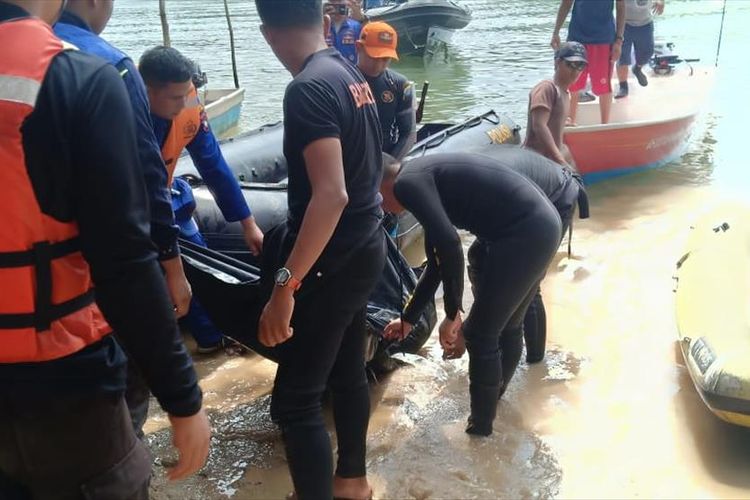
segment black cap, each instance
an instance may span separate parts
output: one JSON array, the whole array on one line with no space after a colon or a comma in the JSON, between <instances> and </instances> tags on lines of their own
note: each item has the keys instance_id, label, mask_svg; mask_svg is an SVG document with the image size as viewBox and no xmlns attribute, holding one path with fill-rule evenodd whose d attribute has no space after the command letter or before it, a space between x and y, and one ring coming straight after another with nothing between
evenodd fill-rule
<instances>
[{"instance_id":1,"label":"black cap","mask_svg":"<svg viewBox=\"0 0 750 500\"><path fill-rule=\"evenodd\" d=\"M588 63L587 58L586 49L582 43L568 41L561 44L555 54L555 59L562 59L573 62L581 62Z\"/></svg>"}]
</instances>

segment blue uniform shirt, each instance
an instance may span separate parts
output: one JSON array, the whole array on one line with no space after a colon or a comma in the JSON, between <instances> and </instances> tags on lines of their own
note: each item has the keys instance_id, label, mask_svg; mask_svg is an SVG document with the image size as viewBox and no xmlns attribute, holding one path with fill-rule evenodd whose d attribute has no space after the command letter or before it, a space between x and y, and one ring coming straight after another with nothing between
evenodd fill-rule
<instances>
[{"instance_id":1,"label":"blue uniform shirt","mask_svg":"<svg viewBox=\"0 0 750 500\"><path fill-rule=\"evenodd\" d=\"M614 44L616 34L615 21L613 13L614 0L575 0L572 11L571 19L568 30L568 41L576 41L585 44Z\"/></svg>"},{"instance_id":2,"label":"blue uniform shirt","mask_svg":"<svg viewBox=\"0 0 750 500\"><path fill-rule=\"evenodd\" d=\"M202 126L198 128L196 135L186 147L198 171L214 197L225 219L229 222L239 221L249 217L251 213L242 193L237 180L223 157L218 142L210 129L205 113L202 117ZM155 115L151 115L154 127L154 133L159 145L163 145L172 125L172 121L161 118Z\"/></svg>"},{"instance_id":3,"label":"blue uniform shirt","mask_svg":"<svg viewBox=\"0 0 750 500\"><path fill-rule=\"evenodd\" d=\"M356 41L359 40L362 27L361 23L348 17L342 24L337 32L332 22L326 41L329 47L335 47L346 60L356 65L357 63Z\"/></svg>"},{"instance_id":4,"label":"blue uniform shirt","mask_svg":"<svg viewBox=\"0 0 750 500\"><path fill-rule=\"evenodd\" d=\"M179 255L176 241L179 231L174 222L169 191L167 187L168 177L158 144L154 136L149 104L145 85L132 60L126 55L92 32L90 27L79 17L65 10L53 29L58 37L74 45L83 52L98 56L112 64L121 74L129 96L133 111L136 127L138 154L148 195L150 209L151 237L158 249L160 259L168 259Z\"/></svg>"}]
</instances>

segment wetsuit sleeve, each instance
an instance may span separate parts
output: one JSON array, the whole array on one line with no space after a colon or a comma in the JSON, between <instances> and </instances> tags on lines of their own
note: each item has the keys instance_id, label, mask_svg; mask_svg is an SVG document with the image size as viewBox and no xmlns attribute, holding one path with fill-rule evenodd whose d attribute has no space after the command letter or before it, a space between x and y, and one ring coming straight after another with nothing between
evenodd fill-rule
<instances>
[{"instance_id":1,"label":"wetsuit sleeve","mask_svg":"<svg viewBox=\"0 0 750 500\"><path fill-rule=\"evenodd\" d=\"M225 160L221 151L219 144L210 128L204 111L201 116L201 126L192 141L186 147L203 180L216 201L225 219L229 222L234 222L242 220L250 216L251 212L242 193L238 182Z\"/></svg>"},{"instance_id":2,"label":"wetsuit sleeve","mask_svg":"<svg viewBox=\"0 0 750 500\"><path fill-rule=\"evenodd\" d=\"M427 263L425 269L420 277L413 293L405 307L402 316L403 320L413 325L417 323L421 315L434 296L440 283L440 277L439 268L435 256L434 248L429 241L425 238L425 254L427 258Z\"/></svg>"},{"instance_id":3,"label":"wetsuit sleeve","mask_svg":"<svg viewBox=\"0 0 750 500\"><path fill-rule=\"evenodd\" d=\"M143 178L139 169L132 108L120 76L112 66L104 66L91 77L77 97L73 122L72 147L74 190L73 214L79 225L83 254L90 266L96 289L96 301L125 349L142 371L153 393L167 412L177 416L190 416L200 409L202 397L192 362L180 337L164 280L149 235L149 217Z\"/></svg>"},{"instance_id":4,"label":"wetsuit sleeve","mask_svg":"<svg viewBox=\"0 0 750 500\"><path fill-rule=\"evenodd\" d=\"M454 319L458 311L462 309L463 284L464 280L464 266L463 249L460 238L443 207L434 177L430 173L419 170L411 171L406 170L398 178L394 187L394 193L403 206L412 213L423 226L426 237L430 244L444 289L444 302L446 317ZM430 248L426 251L429 256Z\"/></svg>"},{"instance_id":5,"label":"wetsuit sleeve","mask_svg":"<svg viewBox=\"0 0 750 500\"><path fill-rule=\"evenodd\" d=\"M121 75L129 95L135 121L136 138L138 155L146 187L148 202L150 209L151 238L157 247L160 260L170 259L178 255L177 239L180 229L175 225L168 185L168 176L154 132L145 85L133 62L126 58L117 68Z\"/></svg>"},{"instance_id":6,"label":"wetsuit sleeve","mask_svg":"<svg viewBox=\"0 0 750 500\"><path fill-rule=\"evenodd\" d=\"M416 111L414 105L414 94L413 85L407 79L398 82L400 89L395 120L399 132L398 137L398 141L393 147L392 151L394 157L401 158L409 151L416 141Z\"/></svg>"},{"instance_id":7,"label":"wetsuit sleeve","mask_svg":"<svg viewBox=\"0 0 750 500\"><path fill-rule=\"evenodd\" d=\"M316 81L306 81L302 82L292 82L287 90L284 105L285 130L290 134L294 135L294 143L300 150L304 150L308 145L317 140L325 138L341 138L341 131L337 114L340 106L339 101L331 89Z\"/></svg>"}]
</instances>

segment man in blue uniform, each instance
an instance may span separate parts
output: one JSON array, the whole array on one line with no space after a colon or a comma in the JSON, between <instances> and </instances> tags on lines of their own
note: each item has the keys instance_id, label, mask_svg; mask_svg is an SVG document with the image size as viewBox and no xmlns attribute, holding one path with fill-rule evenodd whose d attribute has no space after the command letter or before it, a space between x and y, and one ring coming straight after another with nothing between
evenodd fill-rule
<instances>
[{"instance_id":1,"label":"man in blue uniform","mask_svg":"<svg viewBox=\"0 0 750 500\"><path fill-rule=\"evenodd\" d=\"M68 0L66 9L54 28L56 36L74 45L82 52L95 55L105 60L115 67L122 77L129 95L136 123L138 154L147 190L150 210L151 237L159 252L159 260L164 270L171 298L178 318L187 313L191 298L190 288L185 277L176 241L179 230L174 223L168 188L167 175L157 142L154 136L145 86L132 60L125 54L98 36L105 28L112 14L113 2L91 2L84 0Z\"/></svg>"},{"instance_id":2,"label":"man in blue uniform","mask_svg":"<svg viewBox=\"0 0 750 500\"><path fill-rule=\"evenodd\" d=\"M155 138L161 149L170 179L177 159L184 147L189 152L203 180L211 190L227 222L238 222L242 223L245 240L252 253L259 254L262 247L263 234L258 227L243 196L237 180L224 159L217 140L211 131L205 111L199 101L192 80L196 65L174 48L156 47L144 53L139 62L139 69L147 87ZM210 352L219 348L222 344L223 335L215 327L199 304L193 299L186 321L198 344L199 352ZM176 218L183 237L199 245L206 246L192 219L190 212ZM172 183L172 188L181 194L190 187L179 179Z\"/></svg>"},{"instance_id":3,"label":"man in blue uniform","mask_svg":"<svg viewBox=\"0 0 750 500\"><path fill-rule=\"evenodd\" d=\"M376 101L383 139L383 151L400 160L411 148L416 140L416 111L414 105L413 84L404 76L388 68L390 61L398 58L397 51L398 37L396 31L385 22L372 22L363 27L361 37L357 42L358 66L370 86Z\"/></svg>"},{"instance_id":4,"label":"man in blue uniform","mask_svg":"<svg viewBox=\"0 0 750 500\"><path fill-rule=\"evenodd\" d=\"M357 58L356 41L359 40L362 28L362 24L353 18L355 13L353 10L357 10L357 15L361 17L361 9L359 9L359 3L355 3L350 0L331 0L325 4L325 12L331 17L331 22L330 29L326 37L326 42L329 47L333 47L337 49L345 59L353 64L357 64Z\"/></svg>"}]
</instances>

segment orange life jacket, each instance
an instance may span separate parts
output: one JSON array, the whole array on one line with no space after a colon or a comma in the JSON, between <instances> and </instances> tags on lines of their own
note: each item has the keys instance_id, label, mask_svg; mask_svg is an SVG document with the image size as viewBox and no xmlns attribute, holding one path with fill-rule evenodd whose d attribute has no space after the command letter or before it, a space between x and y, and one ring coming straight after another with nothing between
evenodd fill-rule
<instances>
[{"instance_id":1,"label":"orange life jacket","mask_svg":"<svg viewBox=\"0 0 750 500\"><path fill-rule=\"evenodd\" d=\"M62 222L42 213L26 168L21 129L22 124L33 111L42 82L54 57L64 50L63 43L55 37L50 27L38 19L25 18L0 23L0 105L0 213L4 214L0 228L0 363L39 362L60 358L74 353L100 340L112 331L95 304L89 268L80 251L78 226L75 222Z\"/></svg>"},{"instance_id":2,"label":"orange life jacket","mask_svg":"<svg viewBox=\"0 0 750 500\"><path fill-rule=\"evenodd\" d=\"M191 90L187 98L186 106L172 122L169 133L162 147L161 152L164 163L168 173L168 186L171 186L173 174L179 157L184 149L195 137L202 125L204 110L194 86L191 86Z\"/></svg>"}]
</instances>

